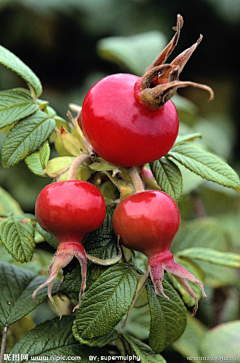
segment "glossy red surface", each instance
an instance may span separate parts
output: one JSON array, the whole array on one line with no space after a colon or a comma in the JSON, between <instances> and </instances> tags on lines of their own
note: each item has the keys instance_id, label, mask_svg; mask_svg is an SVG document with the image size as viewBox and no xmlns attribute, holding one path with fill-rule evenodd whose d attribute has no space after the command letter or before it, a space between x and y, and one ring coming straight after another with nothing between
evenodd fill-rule
<instances>
[{"instance_id":1,"label":"glossy red surface","mask_svg":"<svg viewBox=\"0 0 240 363\"><path fill-rule=\"evenodd\" d=\"M95 230L101 226L105 217L106 211L104 199L100 191L94 185L87 182L75 180L69 180L50 184L43 188L38 197L35 209L37 221L43 229L51 233L57 237L60 243L65 242L81 242L85 235Z\"/></svg>"},{"instance_id":2,"label":"glossy red surface","mask_svg":"<svg viewBox=\"0 0 240 363\"><path fill-rule=\"evenodd\" d=\"M134 94L134 86L139 77L128 74L116 74L104 78L92 87L87 94L83 103L82 114L82 124L83 130L97 154L107 161L117 165L130 167L147 163L158 159L167 153L173 145L178 133L179 124L177 111L172 101L168 101L161 109L151 110L144 105L138 102Z\"/></svg>"},{"instance_id":3,"label":"glossy red surface","mask_svg":"<svg viewBox=\"0 0 240 363\"><path fill-rule=\"evenodd\" d=\"M131 195L120 202L116 208L113 215L113 229L116 235L120 235L120 241L125 247L142 252L149 258L169 251L171 243L179 228L180 224L180 214L177 205L170 196L163 192L159 191L145 191Z\"/></svg>"}]
</instances>

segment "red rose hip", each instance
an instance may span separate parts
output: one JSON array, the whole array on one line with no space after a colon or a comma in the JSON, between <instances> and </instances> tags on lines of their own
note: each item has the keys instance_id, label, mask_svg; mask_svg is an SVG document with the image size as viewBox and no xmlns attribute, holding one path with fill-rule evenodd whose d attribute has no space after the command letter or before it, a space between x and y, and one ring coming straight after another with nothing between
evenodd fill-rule
<instances>
[{"instance_id":1,"label":"red rose hip","mask_svg":"<svg viewBox=\"0 0 240 363\"><path fill-rule=\"evenodd\" d=\"M84 132L97 154L107 161L117 165L128 167L140 165L157 160L168 152L174 144L178 133L179 123L177 111L172 101L168 101L160 109L156 108L153 109L138 100L139 92L139 85L140 77L129 74L115 74L104 78L92 87L87 94L84 100L82 110L82 127Z\"/></svg>"},{"instance_id":2,"label":"red rose hip","mask_svg":"<svg viewBox=\"0 0 240 363\"><path fill-rule=\"evenodd\" d=\"M67 266L74 256L79 260L82 272L82 284L79 296L79 303L86 284L87 257L82 243L83 238L89 233L99 228L103 222L105 217L106 211L104 199L100 191L94 185L84 181L74 180L68 180L47 185L40 193L37 200L35 209L37 221L44 230L56 236L59 242L58 248L51 261L48 273L48 277L47 281L36 289L33 295L34 301L36 301L36 293L43 287L48 285L48 295L60 315L61 315L54 302L51 293L52 286L55 278L61 269ZM78 304L75 308L79 307Z\"/></svg>"},{"instance_id":3,"label":"red rose hip","mask_svg":"<svg viewBox=\"0 0 240 363\"><path fill-rule=\"evenodd\" d=\"M196 313L198 302L195 294L189 285L188 280L199 285L205 297L207 297L203 289L202 283L175 261L170 250L171 244L180 226L180 214L177 205L169 195L160 191L144 191L132 195L126 198L119 203L114 212L112 223L115 234L120 237L121 244L130 249L142 252L148 257L148 269L155 288L156 293L168 298L163 291L162 282L165 270L173 274L185 290L194 298L195 306L193 314Z\"/></svg>"}]
</instances>

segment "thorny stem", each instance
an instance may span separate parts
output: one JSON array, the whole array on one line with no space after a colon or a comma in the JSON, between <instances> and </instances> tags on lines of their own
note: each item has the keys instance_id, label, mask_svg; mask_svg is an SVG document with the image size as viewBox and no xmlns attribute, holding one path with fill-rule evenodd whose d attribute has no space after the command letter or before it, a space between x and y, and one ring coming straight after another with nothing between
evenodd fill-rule
<instances>
[{"instance_id":1,"label":"thorny stem","mask_svg":"<svg viewBox=\"0 0 240 363\"><path fill-rule=\"evenodd\" d=\"M76 180L76 176L78 168L82 165L83 162L89 158L89 155L85 154L81 154L75 159L71 166L69 170L68 176L68 180Z\"/></svg>"},{"instance_id":2,"label":"thorny stem","mask_svg":"<svg viewBox=\"0 0 240 363\"><path fill-rule=\"evenodd\" d=\"M145 190L144 184L142 179L139 173L139 171L137 167L133 167L129 168L129 174L132 180L133 184L133 185L135 192L141 192Z\"/></svg>"},{"instance_id":3,"label":"thorny stem","mask_svg":"<svg viewBox=\"0 0 240 363\"><path fill-rule=\"evenodd\" d=\"M1 348L0 363L3 363L4 361L4 354L6 346L7 335L9 326L5 326L3 333L2 340Z\"/></svg>"}]
</instances>

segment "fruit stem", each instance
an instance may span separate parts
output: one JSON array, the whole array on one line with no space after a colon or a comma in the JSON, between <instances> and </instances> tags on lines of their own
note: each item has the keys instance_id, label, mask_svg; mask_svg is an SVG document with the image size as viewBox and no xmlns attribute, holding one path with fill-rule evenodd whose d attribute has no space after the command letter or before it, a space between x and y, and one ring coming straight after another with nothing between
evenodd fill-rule
<instances>
[{"instance_id":1,"label":"fruit stem","mask_svg":"<svg viewBox=\"0 0 240 363\"><path fill-rule=\"evenodd\" d=\"M133 185L135 192L141 192L145 190L144 184L142 179L140 175L138 167L132 167L130 168L129 169L129 174L132 180L133 184Z\"/></svg>"},{"instance_id":2,"label":"fruit stem","mask_svg":"<svg viewBox=\"0 0 240 363\"><path fill-rule=\"evenodd\" d=\"M68 176L68 180L76 180L76 176L78 168L83 164L83 162L89 158L89 155L85 154L82 154L77 157L76 158L72 164L69 170Z\"/></svg>"},{"instance_id":3,"label":"fruit stem","mask_svg":"<svg viewBox=\"0 0 240 363\"><path fill-rule=\"evenodd\" d=\"M90 259L90 261L100 265L107 266L112 265L118 262L122 257L122 251L120 247L119 240L119 238L117 243L118 251L118 255L112 258L104 260L88 254L86 252L86 256L89 261Z\"/></svg>"}]
</instances>

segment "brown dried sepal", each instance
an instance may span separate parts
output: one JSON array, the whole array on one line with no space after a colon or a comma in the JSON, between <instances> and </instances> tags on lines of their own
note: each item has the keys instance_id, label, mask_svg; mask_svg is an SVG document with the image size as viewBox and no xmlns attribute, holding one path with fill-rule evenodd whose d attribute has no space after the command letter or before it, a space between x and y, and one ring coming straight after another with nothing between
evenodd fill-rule
<instances>
[{"instance_id":1,"label":"brown dried sepal","mask_svg":"<svg viewBox=\"0 0 240 363\"><path fill-rule=\"evenodd\" d=\"M167 46L147 69L144 75L140 79L138 86L140 91L139 96L139 101L153 108L160 108L175 94L178 88L181 88L191 86L206 90L210 93L209 102L213 99L214 95L212 89L206 85L188 81L180 81L179 76L187 62L203 38L202 34L195 44L194 44L179 55L169 64L164 64L176 46L180 35L180 31L183 25L183 20L182 16L178 14L176 27L173 28L176 32L174 36Z\"/></svg>"}]
</instances>

